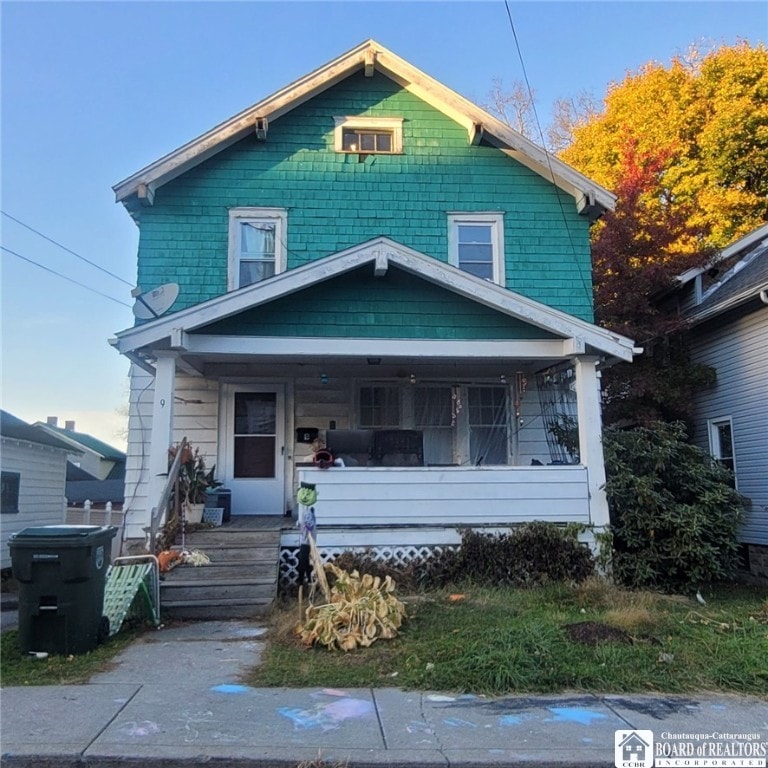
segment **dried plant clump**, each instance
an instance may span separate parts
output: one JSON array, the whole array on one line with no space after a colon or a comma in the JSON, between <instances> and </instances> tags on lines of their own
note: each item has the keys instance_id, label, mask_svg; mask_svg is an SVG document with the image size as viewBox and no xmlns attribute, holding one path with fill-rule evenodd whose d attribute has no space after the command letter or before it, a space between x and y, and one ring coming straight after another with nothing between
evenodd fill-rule
<instances>
[{"instance_id":1,"label":"dried plant clump","mask_svg":"<svg viewBox=\"0 0 768 768\"><path fill-rule=\"evenodd\" d=\"M338 648L347 651L369 646L378 639L390 639L396 636L406 614L404 604L394 596L396 584L389 575L384 578L367 574L360 576L358 571L347 572L332 564L327 564L324 568L336 578L330 593L330 603L318 606L309 606L306 611L304 623L295 628L303 644L310 646L318 643L330 649Z\"/></svg>"}]
</instances>

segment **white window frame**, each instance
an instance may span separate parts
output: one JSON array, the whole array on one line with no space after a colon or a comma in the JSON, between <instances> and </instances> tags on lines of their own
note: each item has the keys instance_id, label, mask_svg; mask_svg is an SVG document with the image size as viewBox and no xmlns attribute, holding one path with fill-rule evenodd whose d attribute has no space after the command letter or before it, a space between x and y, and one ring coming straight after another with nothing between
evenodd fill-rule
<instances>
[{"instance_id":1,"label":"white window frame","mask_svg":"<svg viewBox=\"0 0 768 768\"><path fill-rule=\"evenodd\" d=\"M228 290L234 290L239 288L240 262L241 253L240 246L240 223L271 223L275 225L275 275L285 271L287 259L287 210L282 208L260 207L242 207L229 210L228 276Z\"/></svg>"},{"instance_id":2,"label":"white window frame","mask_svg":"<svg viewBox=\"0 0 768 768\"><path fill-rule=\"evenodd\" d=\"M493 271L492 282L504 287L506 284L504 234L504 212L448 212L448 235L449 263L460 269L459 256L458 225L489 225L491 229L491 241L493 252Z\"/></svg>"},{"instance_id":3,"label":"white window frame","mask_svg":"<svg viewBox=\"0 0 768 768\"><path fill-rule=\"evenodd\" d=\"M733 464L732 471L734 478L734 487L738 488L736 456L736 450L732 417L728 416L710 419L707 421L710 455L719 462L723 461L723 455L719 427L726 425L730 426L731 444L731 455L730 459Z\"/></svg>"},{"instance_id":4,"label":"white window frame","mask_svg":"<svg viewBox=\"0 0 768 768\"><path fill-rule=\"evenodd\" d=\"M402 154L403 148L402 128L403 118L399 117L375 117L353 116L334 116L335 125L334 132L334 148L336 152L348 154ZM343 149L343 133L345 129L358 130L367 130L379 132L392 132L392 148L390 152L347 150Z\"/></svg>"}]
</instances>

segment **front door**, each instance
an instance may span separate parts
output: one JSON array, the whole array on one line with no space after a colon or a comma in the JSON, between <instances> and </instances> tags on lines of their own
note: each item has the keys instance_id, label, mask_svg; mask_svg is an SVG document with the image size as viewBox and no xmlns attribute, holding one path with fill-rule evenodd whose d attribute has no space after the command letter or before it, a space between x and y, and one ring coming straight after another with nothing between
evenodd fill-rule
<instances>
[{"instance_id":1,"label":"front door","mask_svg":"<svg viewBox=\"0 0 768 768\"><path fill-rule=\"evenodd\" d=\"M224 442L225 485L232 489L232 513L237 515L254 514L282 515L284 511L284 472L285 432L284 391L282 385L230 385L225 392L226 424L226 433Z\"/></svg>"}]
</instances>

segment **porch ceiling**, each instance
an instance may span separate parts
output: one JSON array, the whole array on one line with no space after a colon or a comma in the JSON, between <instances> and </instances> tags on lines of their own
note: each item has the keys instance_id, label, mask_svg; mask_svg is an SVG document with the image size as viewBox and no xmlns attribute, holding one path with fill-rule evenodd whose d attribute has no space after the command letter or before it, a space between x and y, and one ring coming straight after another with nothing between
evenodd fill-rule
<instances>
[{"instance_id":1,"label":"porch ceiling","mask_svg":"<svg viewBox=\"0 0 768 768\"><path fill-rule=\"evenodd\" d=\"M263 355L200 355L180 354L177 359L177 368L190 375L214 379L257 377L292 378L328 375L333 377L356 378L406 379L415 376L418 381L451 379L460 380L497 379L504 376L508 377L518 370L537 371L561 363L563 358L558 356L532 358L528 357L460 358L415 356L406 354L381 356L373 354L365 356L332 356L320 354L297 356Z\"/></svg>"}]
</instances>

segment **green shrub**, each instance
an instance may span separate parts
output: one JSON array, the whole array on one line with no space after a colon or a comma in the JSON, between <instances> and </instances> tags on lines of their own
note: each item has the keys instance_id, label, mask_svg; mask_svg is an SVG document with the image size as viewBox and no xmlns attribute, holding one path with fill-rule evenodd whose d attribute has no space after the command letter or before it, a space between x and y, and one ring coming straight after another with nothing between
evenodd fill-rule
<instances>
[{"instance_id":1,"label":"green shrub","mask_svg":"<svg viewBox=\"0 0 768 768\"><path fill-rule=\"evenodd\" d=\"M606 485L613 536L613 572L618 581L629 587L650 587L681 591L729 578L735 570L737 562L737 532L744 500L731 486L732 474L717 464L703 451L687 442L683 423L659 424L623 431L612 428L605 430L603 438L607 479Z\"/></svg>"},{"instance_id":2,"label":"green shrub","mask_svg":"<svg viewBox=\"0 0 768 768\"><path fill-rule=\"evenodd\" d=\"M447 548L431 557L415 559L406 564L390 561L375 560L370 552L344 552L333 559L333 564L347 571L355 570L383 578L390 575L403 591L437 588L466 581L487 585L531 586L552 582L565 582L578 583L594 574L595 562L588 548L578 542L577 529L541 522L533 522L514 528L510 533L501 535L484 534L468 530L463 531L461 547L455 549Z\"/></svg>"},{"instance_id":3,"label":"green shrub","mask_svg":"<svg viewBox=\"0 0 768 768\"><path fill-rule=\"evenodd\" d=\"M578 542L576 530L542 522L532 522L515 528L509 534L489 535L467 530L462 533L462 544L458 551L445 553L425 563L427 584L436 586L468 580L488 585L531 586L552 582L580 582L594 574L595 562L589 549Z\"/></svg>"}]
</instances>

